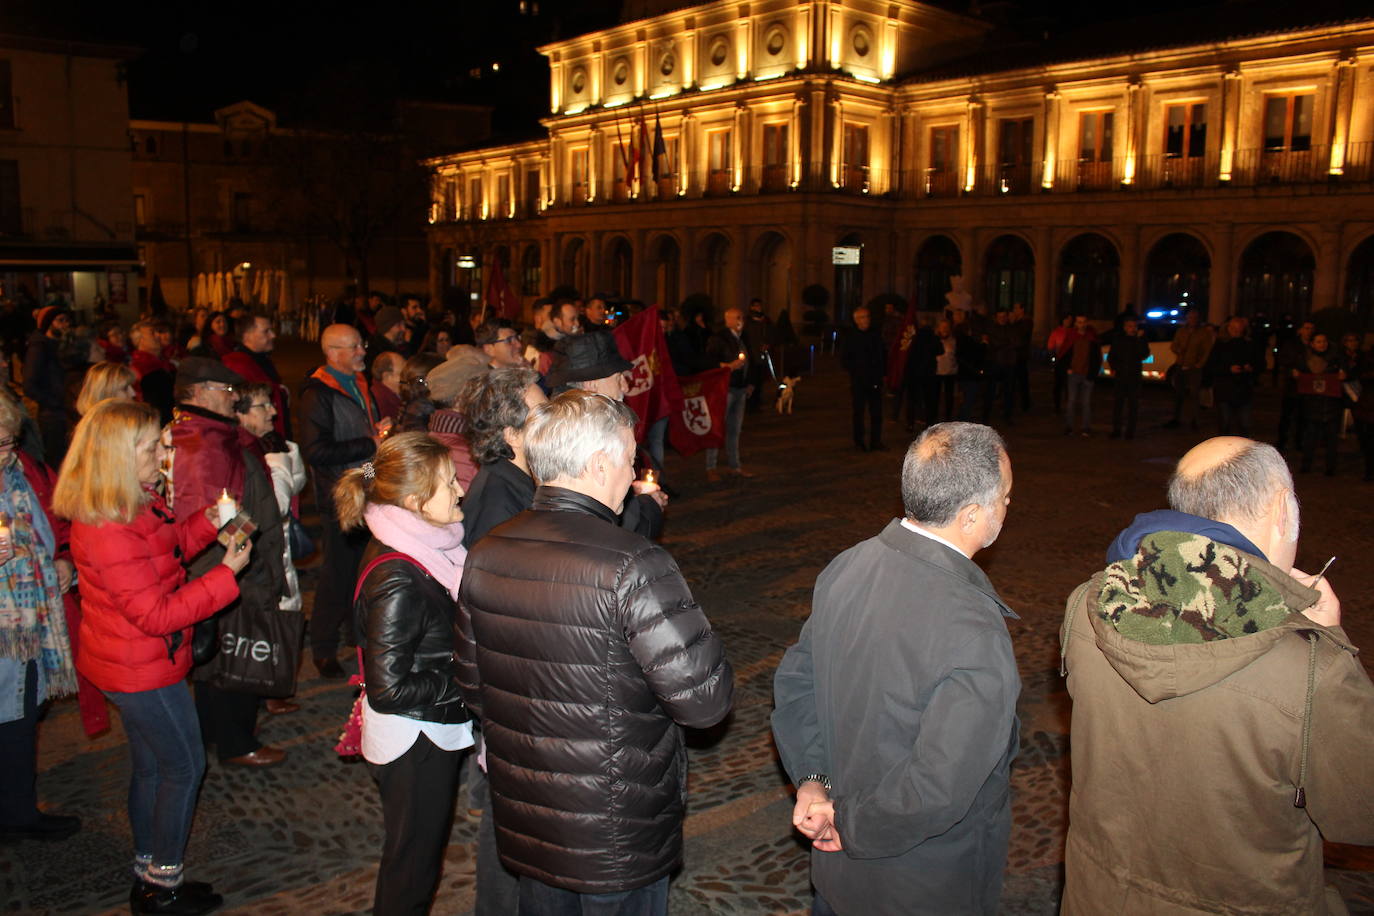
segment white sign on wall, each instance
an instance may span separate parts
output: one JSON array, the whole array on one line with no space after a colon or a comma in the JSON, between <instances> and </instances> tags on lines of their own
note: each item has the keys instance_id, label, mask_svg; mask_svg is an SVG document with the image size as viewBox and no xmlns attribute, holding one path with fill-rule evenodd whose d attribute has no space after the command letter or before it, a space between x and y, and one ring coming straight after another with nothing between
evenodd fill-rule
<instances>
[{"instance_id":1,"label":"white sign on wall","mask_svg":"<svg viewBox=\"0 0 1374 916\"><path fill-rule=\"evenodd\" d=\"M857 246L837 246L832 248L832 264L838 266L854 266L860 264L861 252L861 247Z\"/></svg>"}]
</instances>

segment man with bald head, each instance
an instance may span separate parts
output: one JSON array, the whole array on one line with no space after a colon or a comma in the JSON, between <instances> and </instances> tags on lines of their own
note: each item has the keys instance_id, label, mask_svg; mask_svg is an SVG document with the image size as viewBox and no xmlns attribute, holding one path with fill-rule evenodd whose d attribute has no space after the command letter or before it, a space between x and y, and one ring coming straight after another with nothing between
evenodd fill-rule
<instances>
[{"instance_id":1,"label":"man with bald head","mask_svg":"<svg viewBox=\"0 0 1374 916\"><path fill-rule=\"evenodd\" d=\"M1012 469L1002 438L988 426L954 421L931 426L908 448L900 483L905 517L891 520L879 534L850 548L831 562L816 581L810 618L776 670L772 727L781 762L798 790L791 823L812 842L813 916L996 914L1011 829L1010 766L1019 744L1016 707L1021 685L1005 617L1015 617L972 557L998 539L1011 501Z\"/></svg>"},{"instance_id":2,"label":"man with bald head","mask_svg":"<svg viewBox=\"0 0 1374 916\"><path fill-rule=\"evenodd\" d=\"M340 625L344 627L348 644L353 645L352 598L360 557L366 544L366 531L345 533L340 528L335 511L332 489L345 471L371 459L389 422L381 420L364 372L366 350L358 331L352 325L334 324L325 328L320 339L325 362L308 377L301 391L299 437L302 456L310 467L323 528L323 561L310 624L312 654L316 668L324 678L341 678L345 674L336 657Z\"/></svg>"},{"instance_id":3,"label":"man with bald head","mask_svg":"<svg viewBox=\"0 0 1374 916\"><path fill-rule=\"evenodd\" d=\"M1341 607L1328 579L1294 568L1301 520L1289 469L1274 447L1235 436L1205 440L1182 457L1167 489L1170 509L1139 514L1107 549L1107 566L1075 591L1066 608L1062 649L1072 710L1072 785L1062 913L1345 913L1338 894L1324 886L1322 841L1374 844L1374 688L1340 623Z\"/></svg>"}]
</instances>

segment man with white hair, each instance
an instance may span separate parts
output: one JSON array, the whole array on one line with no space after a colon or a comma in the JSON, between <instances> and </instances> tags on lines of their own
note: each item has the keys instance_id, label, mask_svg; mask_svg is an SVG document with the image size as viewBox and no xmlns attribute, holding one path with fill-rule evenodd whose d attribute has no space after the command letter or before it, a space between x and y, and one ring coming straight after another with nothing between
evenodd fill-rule
<instances>
[{"instance_id":1,"label":"man with white hair","mask_svg":"<svg viewBox=\"0 0 1374 916\"><path fill-rule=\"evenodd\" d=\"M972 557L997 539L1006 516L1013 481L1010 462L1000 436L988 426L957 422L931 426L910 446L900 482L905 518L892 520L879 535L848 549L829 564L816 582L811 615L775 674L774 738L784 767L798 790L791 823L812 842L813 916L997 913L1011 825L1010 766L1018 746L1016 707L1021 685L1004 617L1014 616Z\"/></svg>"},{"instance_id":2,"label":"man with white hair","mask_svg":"<svg viewBox=\"0 0 1374 916\"><path fill-rule=\"evenodd\" d=\"M1170 509L1140 514L1108 549L1106 567L1073 592L1066 609L1062 651L1072 699L1072 777L1063 913L1345 913L1338 894L1324 886L1322 841L1374 844L1374 689L1340 623L1340 605L1328 580L1295 569L1300 514L1289 469L1274 447L1236 436L1205 440L1182 457L1168 487Z\"/></svg>"},{"instance_id":3,"label":"man with white hair","mask_svg":"<svg viewBox=\"0 0 1374 916\"><path fill-rule=\"evenodd\" d=\"M668 875L680 865L687 773L682 726L702 728L717 724L732 708L733 676L722 645L667 551L615 523L633 476L635 414L618 401L576 389L534 408L524 430L525 454L534 477L542 482L530 508L489 532L467 555L459 600L459 676L469 708L482 719L497 845L503 865L520 877L520 913L667 913Z\"/></svg>"}]
</instances>

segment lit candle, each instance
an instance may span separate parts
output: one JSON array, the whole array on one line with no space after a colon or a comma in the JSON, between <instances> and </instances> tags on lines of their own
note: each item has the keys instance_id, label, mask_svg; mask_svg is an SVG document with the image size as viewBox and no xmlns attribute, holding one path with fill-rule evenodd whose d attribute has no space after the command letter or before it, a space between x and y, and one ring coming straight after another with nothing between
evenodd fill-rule
<instances>
[{"instance_id":1,"label":"lit candle","mask_svg":"<svg viewBox=\"0 0 1374 916\"><path fill-rule=\"evenodd\" d=\"M645 475L641 484L640 492L643 494L651 493L660 489L656 481L655 471L651 468L645 470Z\"/></svg>"},{"instance_id":2,"label":"lit candle","mask_svg":"<svg viewBox=\"0 0 1374 916\"><path fill-rule=\"evenodd\" d=\"M746 360L746 352L742 350L738 354L738 360Z\"/></svg>"},{"instance_id":3,"label":"lit candle","mask_svg":"<svg viewBox=\"0 0 1374 916\"><path fill-rule=\"evenodd\" d=\"M222 528L230 522L239 512L234 498L228 492L225 488L216 502L218 522L218 527Z\"/></svg>"}]
</instances>

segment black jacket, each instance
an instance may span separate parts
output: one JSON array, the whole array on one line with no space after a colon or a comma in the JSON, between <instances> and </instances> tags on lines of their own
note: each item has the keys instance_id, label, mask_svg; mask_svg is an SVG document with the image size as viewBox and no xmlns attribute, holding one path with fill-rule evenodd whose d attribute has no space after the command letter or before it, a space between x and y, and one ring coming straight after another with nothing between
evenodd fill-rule
<instances>
[{"instance_id":1,"label":"black jacket","mask_svg":"<svg viewBox=\"0 0 1374 916\"><path fill-rule=\"evenodd\" d=\"M469 708L482 717L498 850L507 869L554 886L584 893L608 893L641 887L672 871L681 860L687 761L681 726L703 728L719 722L731 709L734 677L721 644L667 551L616 525L613 513L595 499L564 489L546 486L537 490L533 507L486 535L467 556L459 603L460 674Z\"/></svg>"},{"instance_id":2,"label":"black jacket","mask_svg":"<svg viewBox=\"0 0 1374 916\"><path fill-rule=\"evenodd\" d=\"M376 712L447 724L467 722L469 718L456 677L455 646L455 605L445 587L409 560L389 559L377 565L362 583L354 609L357 631L364 635L364 673L368 703ZM362 567L392 549L373 538L363 553Z\"/></svg>"},{"instance_id":3,"label":"black jacket","mask_svg":"<svg viewBox=\"0 0 1374 916\"><path fill-rule=\"evenodd\" d=\"M841 341L841 360L843 367L850 375L853 383L860 386L880 384L884 380L886 369L886 349L880 331L871 326L867 331L861 331L856 327L848 329Z\"/></svg>"},{"instance_id":4,"label":"black jacket","mask_svg":"<svg viewBox=\"0 0 1374 916\"><path fill-rule=\"evenodd\" d=\"M1149 343L1143 337L1128 335L1123 331L1113 332L1109 340L1110 348L1106 357L1115 379L1119 382L1139 382L1141 378L1142 365L1151 355Z\"/></svg>"},{"instance_id":5,"label":"black jacket","mask_svg":"<svg viewBox=\"0 0 1374 916\"><path fill-rule=\"evenodd\" d=\"M463 500L464 547L468 550L494 528L529 508L534 498L536 487L534 480L507 458L482 466ZM649 540L657 540L662 530L663 511L651 496L627 494L622 512L617 521L619 525Z\"/></svg>"},{"instance_id":6,"label":"black jacket","mask_svg":"<svg viewBox=\"0 0 1374 916\"><path fill-rule=\"evenodd\" d=\"M64 409L65 399L65 373L61 358L61 342L35 330L30 336L24 364L24 394L36 402L43 411L60 411Z\"/></svg>"},{"instance_id":7,"label":"black jacket","mask_svg":"<svg viewBox=\"0 0 1374 916\"><path fill-rule=\"evenodd\" d=\"M745 366L731 372L729 384L731 388L745 388L748 384L748 367L751 354L747 342L742 338L738 337L728 328L723 328L707 340L705 351L707 359L705 368L716 368L722 364L730 363L737 359L741 353L745 353L746 361Z\"/></svg>"},{"instance_id":8,"label":"black jacket","mask_svg":"<svg viewBox=\"0 0 1374 916\"><path fill-rule=\"evenodd\" d=\"M297 429L302 456L313 472L317 503L322 513L333 513L333 488L345 471L371 458L376 450L373 424L361 405L349 395L333 388L313 376L308 378L301 390Z\"/></svg>"}]
</instances>

